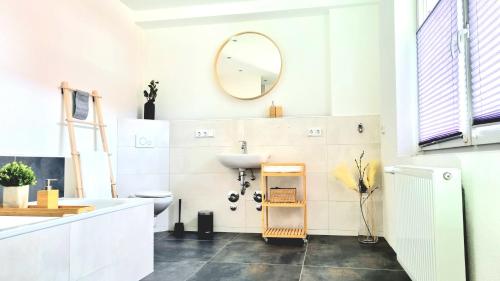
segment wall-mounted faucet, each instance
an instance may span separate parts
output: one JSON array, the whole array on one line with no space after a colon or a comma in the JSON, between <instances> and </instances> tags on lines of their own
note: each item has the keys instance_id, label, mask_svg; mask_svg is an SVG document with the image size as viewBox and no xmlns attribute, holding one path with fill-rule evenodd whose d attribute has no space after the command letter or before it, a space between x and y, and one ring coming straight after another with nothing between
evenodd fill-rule
<instances>
[{"instance_id":1,"label":"wall-mounted faucet","mask_svg":"<svg viewBox=\"0 0 500 281\"><path fill-rule=\"evenodd\" d=\"M247 154L247 142L245 141L240 141L241 145L241 149L242 153Z\"/></svg>"}]
</instances>

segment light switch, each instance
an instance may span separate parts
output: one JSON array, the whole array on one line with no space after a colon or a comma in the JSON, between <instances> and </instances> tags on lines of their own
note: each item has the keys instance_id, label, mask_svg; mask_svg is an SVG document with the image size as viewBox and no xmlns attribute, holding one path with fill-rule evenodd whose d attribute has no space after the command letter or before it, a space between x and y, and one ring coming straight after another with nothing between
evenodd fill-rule
<instances>
[{"instance_id":1,"label":"light switch","mask_svg":"<svg viewBox=\"0 0 500 281\"><path fill-rule=\"evenodd\" d=\"M308 136L311 137L321 137L322 135L322 128L310 128L308 131Z\"/></svg>"},{"instance_id":2,"label":"light switch","mask_svg":"<svg viewBox=\"0 0 500 281\"><path fill-rule=\"evenodd\" d=\"M216 135L214 135L214 130L212 129L199 129L195 130L195 138L212 138Z\"/></svg>"},{"instance_id":3,"label":"light switch","mask_svg":"<svg viewBox=\"0 0 500 281\"><path fill-rule=\"evenodd\" d=\"M154 146L154 137L149 135L136 135L135 138L135 147L138 148L153 148Z\"/></svg>"}]
</instances>

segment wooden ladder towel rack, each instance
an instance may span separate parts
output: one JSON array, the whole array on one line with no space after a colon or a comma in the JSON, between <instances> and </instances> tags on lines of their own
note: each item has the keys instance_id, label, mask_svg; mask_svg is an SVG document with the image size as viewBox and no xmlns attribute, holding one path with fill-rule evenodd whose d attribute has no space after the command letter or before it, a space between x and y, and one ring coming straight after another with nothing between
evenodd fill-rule
<instances>
[{"instance_id":1,"label":"wooden ladder towel rack","mask_svg":"<svg viewBox=\"0 0 500 281\"><path fill-rule=\"evenodd\" d=\"M101 100L102 98L95 89L89 94L92 99L94 111L97 117L97 122L91 122L82 120L74 119L72 113L73 103L72 94L76 89L71 88L68 82L64 81L61 84L61 91L62 89L65 116L65 120L68 130L73 165L75 173L77 186L76 190L78 199L84 197L84 192L81 171L80 155L77 148L75 129L75 124L88 125L93 126L95 130L98 128L100 133L103 150L108 156L108 163L110 175L110 184L112 197L117 199L116 182L113 174L111 156L109 149L108 140L103 117Z\"/></svg>"}]
</instances>

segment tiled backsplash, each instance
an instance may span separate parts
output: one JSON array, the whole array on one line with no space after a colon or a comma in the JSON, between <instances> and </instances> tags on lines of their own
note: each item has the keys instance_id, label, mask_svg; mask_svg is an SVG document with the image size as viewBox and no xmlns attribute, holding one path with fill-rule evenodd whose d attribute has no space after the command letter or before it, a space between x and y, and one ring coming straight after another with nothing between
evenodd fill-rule
<instances>
[{"instance_id":1,"label":"tiled backsplash","mask_svg":"<svg viewBox=\"0 0 500 281\"><path fill-rule=\"evenodd\" d=\"M61 157L30 157L8 156L0 156L0 167L10 162L15 161L21 162L31 167L36 175L37 179L37 184L34 186L30 186L30 190L29 201L36 201L36 197L37 191L45 187L45 179L58 179L52 185L54 188L59 190L59 196L64 197L64 171L65 159ZM0 203L3 202L3 188L0 188Z\"/></svg>"},{"instance_id":2,"label":"tiled backsplash","mask_svg":"<svg viewBox=\"0 0 500 281\"><path fill-rule=\"evenodd\" d=\"M171 122L170 188L176 199L183 198L182 218L188 230L197 230L197 211L206 209L214 211L214 225L216 231L260 232L261 213L256 210L252 195L255 190L260 190L260 174L256 172L257 180L253 181L245 196L238 201L238 209L234 212L230 210L227 195L230 190L239 191L236 171L224 167L217 160L216 155L223 152L240 152L239 140L247 140L249 152L267 152L271 155L270 162L305 162L307 166L309 234L341 234L352 235L357 233L359 218L358 194L342 186L332 175L333 169L340 163L354 165L354 160L364 150L366 154L366 160L380 159L379 116L351 116L347 117L306 117L266 119L214 120L180 120ZM379 190L376 198L377 218L377 231L382 232L382 204ZM288 208L276 212L270 219L283 224L289 220L287 212L293 212ZM195 138L195 131L201 129L209 129L214 131L215 136L211 138ZM323 134L318 137L308 137L308 130L312 128L320 128ZM176 202L170 209L171 224L177 220L177 207ZM360 122L364 125L364 131L361 135L357 129ZM294 182L281 182L281 186L293 186Z\"/></svg>"}]
</instances>

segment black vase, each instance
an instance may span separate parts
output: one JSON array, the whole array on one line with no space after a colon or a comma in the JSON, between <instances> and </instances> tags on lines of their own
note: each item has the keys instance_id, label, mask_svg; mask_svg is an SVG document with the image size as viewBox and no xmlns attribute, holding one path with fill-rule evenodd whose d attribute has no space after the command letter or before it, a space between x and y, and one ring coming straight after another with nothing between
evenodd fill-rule
<instances>
[{"instance_id":1,"label":"black vase","mask_svg":"<svg viewBox=\"0 0 500 281\"><path fill-rule=\"evenodd\" d=\"M155 106L154 102L151 101L147 101L144 105L144 119L154 120L155 118Z\"/></svg>"}]
</instances>

